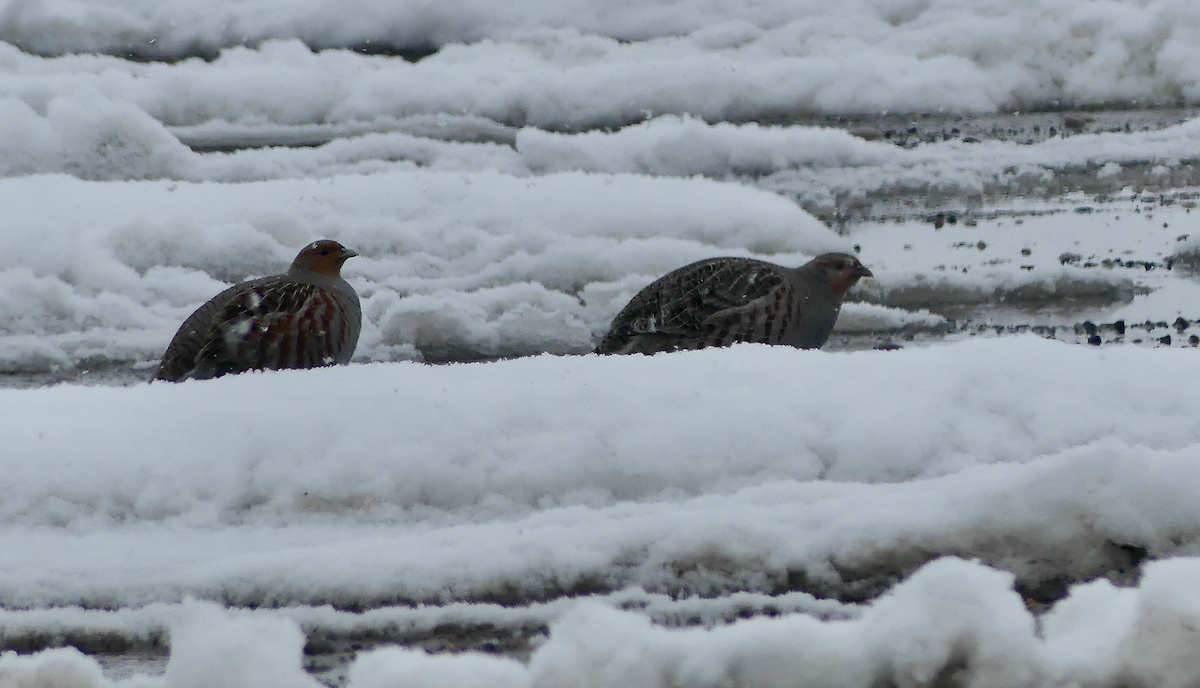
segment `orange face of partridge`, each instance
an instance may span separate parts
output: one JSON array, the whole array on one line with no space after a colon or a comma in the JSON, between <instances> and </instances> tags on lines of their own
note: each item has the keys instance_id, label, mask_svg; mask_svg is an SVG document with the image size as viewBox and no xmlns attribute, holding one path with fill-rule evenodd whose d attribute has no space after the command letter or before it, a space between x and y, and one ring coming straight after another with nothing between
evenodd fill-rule
<instances>
[{"instance_id":1,"label":"orange face of partridge","mask_svg":"<svg viewBox=\"0 0 1200 688\"><path fill-rule=\"evenodd\" d=\"M848 291L863 277L873 277L873 273L859 262L857 258L846 254L830 254L819 258L815 262L823 267L829 287L838 299L843 299Z\"/></svg>"},{"instance_id":2,"label":"orange face of partridge","mask_svg":"<svg viewBox=\"0 0 1200 688\"><path fill-rule=\"evenodd\" d=\"M352 250L346 248L336 241L325 239L314 242L304 248L297 256L290 267L289 272L310 271L333 278L340 278L340 268L347 259L359 255Z\"/></svg>"}]
</instances>

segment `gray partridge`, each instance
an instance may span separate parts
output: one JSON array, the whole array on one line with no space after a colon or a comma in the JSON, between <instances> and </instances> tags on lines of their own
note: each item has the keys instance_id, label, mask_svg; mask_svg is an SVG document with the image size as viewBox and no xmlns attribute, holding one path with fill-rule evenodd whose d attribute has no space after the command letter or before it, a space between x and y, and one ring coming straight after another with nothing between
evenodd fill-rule
<instances>
[{"instance_id":1,"label":"gray partridge","mask_svg":"<svg viewBox=\"0 0 1200 688\"><path fill-rule=\"evenodd\" d=\"M613 320L609 330L594 352L602 354L656 353L727 345L743 342L790 345L801 349L820 348L830 335L847 291L861 278L874 276L855 256L842 253L826 253L795 269L753 259L725 257L703 260L672 271L641 290Z\"/></svg>"},{"instance_id":2,"label":"gray partridge","mask_svg":"<svg viewBox=\"0 0 1200 688\"><path fill-rule=\"evenodd\" d=\"M305 368L347 363L353 355L361 328L361 307L356 291L339 275L342 263L358 254L333 240L316 240L300 251L286 273L243 282L221 292L186 319L169 345L153 379L168 381L213 378L251 370Z\"/></svg>"}]
</instances>

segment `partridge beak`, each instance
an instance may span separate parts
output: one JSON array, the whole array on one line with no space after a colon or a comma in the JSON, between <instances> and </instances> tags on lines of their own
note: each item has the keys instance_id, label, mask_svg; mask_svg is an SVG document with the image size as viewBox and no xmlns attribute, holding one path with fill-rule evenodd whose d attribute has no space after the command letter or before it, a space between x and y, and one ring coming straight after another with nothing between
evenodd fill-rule
<instances>
[{"instance_id":1,"label":"partridge beak","mask_svg":"<svg viewBox=\"0 0 1200 688\"><path fill-rule=\"evenodd\" d=\"M853 276L860 278L865 277L874 277L873 273L866 267L860 264L856 269Z\"/></svg>"},{"instance_id":2,"label":"partridge beak","mask_svg":"<svg viewBox=\"0 0 1200 688\"><path fill-rule=\"evenodd\" d=\"M343 247L342 256L343 260L358 256L360 255L351 249Z\"/></svg>"}]
</instances>

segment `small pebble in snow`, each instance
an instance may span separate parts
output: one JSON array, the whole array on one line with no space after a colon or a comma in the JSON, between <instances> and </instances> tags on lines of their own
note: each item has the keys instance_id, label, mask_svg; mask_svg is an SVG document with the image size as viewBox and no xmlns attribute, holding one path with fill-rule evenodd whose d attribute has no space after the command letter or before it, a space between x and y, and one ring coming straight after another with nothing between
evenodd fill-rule
<instances>
[{"instance_id":1,"label":"small pebble in snow","mask_svg":"<svg viewBox=\"0 0 1200 688\"><path fill-rule=\"evenodd\" d=\"M1085 331L1089 336L1097 334L1097 327L1092 321L1086 321L1082 324Z\"/></svg>"},{"instance_id":2,"label":"small pebble in snow","mask_svg":"<svg viewBox=\"0 0 1200 688\"><path fill-rule=\"evenodd\" d=\"M1113 326L1118 335L1125 335L1126 325L1124 319L1113 322Z\"/></svg>"},{"instance_id":3,"label":"small pebble in snow","mask_svg":"<svg viewBox=\"0 0 1200 688\"><path fill-rule=\"evenodd\" d=\"M1076 264L1083 259L1082 258L1081 254L1070 252L1064 252L1057 257L1061 264Z\"/></svg>"},{"instance_id":4,"label":"small pebble in snow","mask_svg":"<svg viewBox=\"0 0 1200 688\"><path fill-rule=\"evenodd\" d=\"M1187 329L1189 325L1188 321L1180 316L1173 323L1173 325L1177 331L1181 332Z\"/></svg>"},{"instance_id":5,"label":"small pebble in snow","mask_svg":"<svg viewBox=\"0 0 1200 688\"><path fill-rule=\"evenodd\" d=\"M1191 347L1197 347L1200 343L1200 336L1194 335L1189 336L1188 342Z\"/></svg>"},{"instance_id":6,"label":"small pebble in snow","mask_svg":"<svg viewBox=\"0 0 1200 688\"><path fill-rule=\"evenodd\" d=\"M1158 343L1162 345L1167 345L1167 346L1171 345L1172 339L1171 335L1168 334L1158 339Z\"/></svg>"},{"instance_id":7,"label":"small pebble in snow","mask_svg":"<svg viewBox=\"0 0 1200 688\"><path fill-rule=\"evenodd\" d=\"M1092 335L1088 337L1087 342L1090 345L1094 346L1098 346L1102 343L1100 335Z\"/></svg>"},{"instance_id":8,"label":"small pebble in snow","mask_svg":"<svg viewBox=\"0 0 1200 688\"><path fill-rule=\"evenodd\" d=\"M984 251L987 247L987 243L982 240L981 240L977 242L976 247L979 251Z\"/></svg>"},{"instance_id":9,"label":"small pebble in snow","mask_svg":"<svg viewBox=\"0 0 1200 688\"><path fill-rule=\"evenodd\" d=\"M1027 248L1023 248L1022 250L1021 248L1021 255L1024 256L1030 256L1032 252L1031 249Z\"/></svg>"}]
</instances>

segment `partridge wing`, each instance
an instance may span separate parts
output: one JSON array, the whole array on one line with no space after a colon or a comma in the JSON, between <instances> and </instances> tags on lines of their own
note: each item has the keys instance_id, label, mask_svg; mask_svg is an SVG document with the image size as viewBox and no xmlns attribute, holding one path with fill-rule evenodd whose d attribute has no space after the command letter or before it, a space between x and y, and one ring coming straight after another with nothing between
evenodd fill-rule
<instances>
[{"instance_id":1,"label":"partridge wing","mask_svg":"<svg viewBox=\"0 0 1200 688\"><path fill-rule=\"evenodd\" d=\"M185 320L166 349L159 367L154 376L155 380L177 382L182 380L195 368L198 354L204 346L213 328L230 300L236 297L240 287L231 287L204 304Z\"/></svg>"},{"instance_id":2,"label":"partridge wing","mask_svg":"<svg viewBox=\"0 0 1200 688\"><path fill-rule=\"evenodd\" d=\"M744 309L773 293L786 279L781 267L761 261L737 258L719 258L697 262L667 274L639 292L614 320L609 332L597 350L603 353L619 350L634 337L645 335L657 335L682 338L701 337L712 332L714 325L722 320L722 315Z\"/></svg>"},{"instance_id":3,"label":"partridge wing","mask_svg":"<svg viewBox=\"0 0 1200 688\"><path fill-rule=\"evenodd\" d=\"M350 337L350 327L345 306L332 291L306 282L281 281L246 288L227 302L214 322L196 357L195 365L186 378L205 379L248 370L316 367L337 362Z\"/></svg>"}]
</instances>

